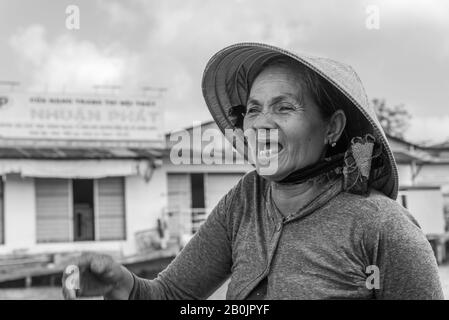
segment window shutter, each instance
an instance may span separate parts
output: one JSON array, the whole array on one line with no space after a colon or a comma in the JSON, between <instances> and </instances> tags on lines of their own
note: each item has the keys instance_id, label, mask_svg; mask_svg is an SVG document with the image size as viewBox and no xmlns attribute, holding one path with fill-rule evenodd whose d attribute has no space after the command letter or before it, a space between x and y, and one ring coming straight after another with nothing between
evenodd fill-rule
<instances>
[{"instance_id":1,"label":"window shutter","mask_svg":"<svg viewBox=\"0 0 449 320\"><path fill-rule=\"evenodd\" d=\"M115 177L111 178L98 179L98 199L97 197L98 205L97 204L98 211L98 240L126 240L125 208L124 189L124 179L120 177Z\"/></svg>"},{"instance_id":2,"label":"window shutter","mask_svg":"<svg viewBox=\"0 0 449 320\"><path fill-rule=\"evenodd\" d=\"M70 241L71 234L70 229L72 225L71 222L72 216L70 211L69 198L69 181L66 179L45 179L35 178L36 202L36 235L38 243L47 242L66 242Z\"/></svg>"}]
</instances>

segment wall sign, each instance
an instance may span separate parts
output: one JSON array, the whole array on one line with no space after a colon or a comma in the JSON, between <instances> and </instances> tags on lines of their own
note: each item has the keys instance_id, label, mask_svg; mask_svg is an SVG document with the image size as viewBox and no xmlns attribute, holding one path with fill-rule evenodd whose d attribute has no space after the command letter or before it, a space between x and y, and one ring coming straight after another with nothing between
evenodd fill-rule
<instances>
[{"instance_id":1,"label":"wall sign","mask_svg":"<svg viewBox=\"0 0 449 320\"><path fill-rule=\"evenodd\" d=\"M143 96L115 96L94 95L36 94L14 93L0 94L0 140L7 141L21 142L28 144L33 141L43 145L47 144L58 146L98 146L139 147L162 146L164 141L160 100Z\"/></svg>"}]
</instances>

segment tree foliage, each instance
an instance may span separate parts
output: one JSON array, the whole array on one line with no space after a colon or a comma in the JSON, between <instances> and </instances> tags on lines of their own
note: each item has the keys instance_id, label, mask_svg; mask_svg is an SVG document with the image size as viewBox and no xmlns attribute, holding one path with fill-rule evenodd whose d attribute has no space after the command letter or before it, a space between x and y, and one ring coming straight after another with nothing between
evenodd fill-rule
<instances>
[{"instance_id":1,"label":"tree foliage","mask_svg":"<svg viewBox=\"0 0 449 320\"><path fill-rule=\"evenodd\" d=\"M406 109L404 105L397 105L392 107L387 105L385 99L373 99L372 102L375 111L381 125L386 133L392 136L400 138L404 138L404 134L409 126L409 121L411 117L410 113Z\"/></svg>"}]
</instances>

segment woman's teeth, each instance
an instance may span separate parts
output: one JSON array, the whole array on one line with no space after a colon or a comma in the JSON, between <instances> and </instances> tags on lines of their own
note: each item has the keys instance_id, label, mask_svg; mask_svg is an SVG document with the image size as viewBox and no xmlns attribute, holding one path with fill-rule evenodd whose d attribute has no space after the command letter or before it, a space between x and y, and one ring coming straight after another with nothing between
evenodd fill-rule
<instances>
[{"instance_id":1,"label":"woman's teeth","mask_svg":"<svg viewBox=\"0 0 449 320\"><path fill-rule=\"evenodd\" d=\"M278 154L282 148L283 147L279 144L274 145L272 146L269 144L263 144L259 149L259 150L258 154L259 158L268 160L270 158Z\"/></svg>"},{"instance_id":2,"label":"woman's teeth","mask_svg":"<svg viewBox=\"0 0 449 320\"><path fill-rule=\"evenodd\" d=\"M264 157L269 158L271 156L272 152L272 150L270 149L266 149L268 150L263 150L259 151L259 155L260 157Z\"/></svg>"}]
</instances>

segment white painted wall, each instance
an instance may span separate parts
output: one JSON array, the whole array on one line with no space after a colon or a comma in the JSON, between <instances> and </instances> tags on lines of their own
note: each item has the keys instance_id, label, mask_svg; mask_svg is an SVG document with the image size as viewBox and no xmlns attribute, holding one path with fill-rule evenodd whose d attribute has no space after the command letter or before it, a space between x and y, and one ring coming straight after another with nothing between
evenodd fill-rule
<instances>
[{"instance_id":1,"label":"white painted wall","mask_svg":"<svg viewBox=\"0 0 449 320\"><path fill-rule=\"evenodd\" d=\"M443 195L440 189L422 189L404 190L399 192L398 200L400 203L400 197L403 193L407 198L407 207L411 214L416 218L425 234L441 234L445 232L445 224L443 210Z\"/></svg>"},{"instance_id":2,"label":"white painted wall","mask_svg":"<svg viewBox=\"0 0 449 320\"><path fill-rule=\"evenodd\" d=\"M167 205L167 194L166 171L161 168L155 170L151 179L148 183L141 176L130 176L125 178L126 224L127 240L123 248L125 256L136 253L136 249L135 232L151 229L157 227L157 220L162 214Z\"/></svg>"},{"instance_id":3,"label":"white painted wall","mask_svg":"<svg viewBox=\"0 0 449 320\"><path fill-rule=\"evenodd\" d=\"M399 177L399 185L404 186L411 186L412 184L412 174L411 165L409 164L399 164L397 165Z\"/></svg>"},{"instance_id":4,"label":"white painted wall","mask_svg":"<svg viewBox=\"0 0 449 320\"><path fill-rule=\"evenodd\" d=\"M35 215L35 198L34 179L30 178L23 178L19 175L15 174L11 174L6 176L4 183L4 207L5 239L5 245L0 246L1 253L4 250L10 251L15 250L27 249L35 245Z\"/></svg>"},{"instance_id":5,"label":"white painted wall","mask_svg":"<svg viewBox=\"0 0 449 320\"><path fill-rule=\"evenodd\" d=\"M417 184L436 185L442 185L449 184L449 164L430 164L432 165L427 164L422 167L419 172L415 180Z\"/></svg>"},{"instance_id":6,"label":"white painted wall","mask_svg":"<svg viewBox=\"0 0 449 320\"><path fill-rule=\"evenodd\" d=\"M83 251L92 251L113 252L120 255L128 255L135 254L137 249L134 234L138 231L155 228L157 224L156 220L160 217L167 204L166 195L166 171L159 168L154 171L151 181L146 182L142 176L131 176L125 177L126 234L127 239L123 241L99 241L56 243L36 243L36 230L35 191L34 178L23 178L18 175L8 175L5 181L4 188L5 206L4 210L5 216L5 244L0 246L0 254L9 254L19 251L23 253L33 253Z\"/></svg>"}]
</instances>

